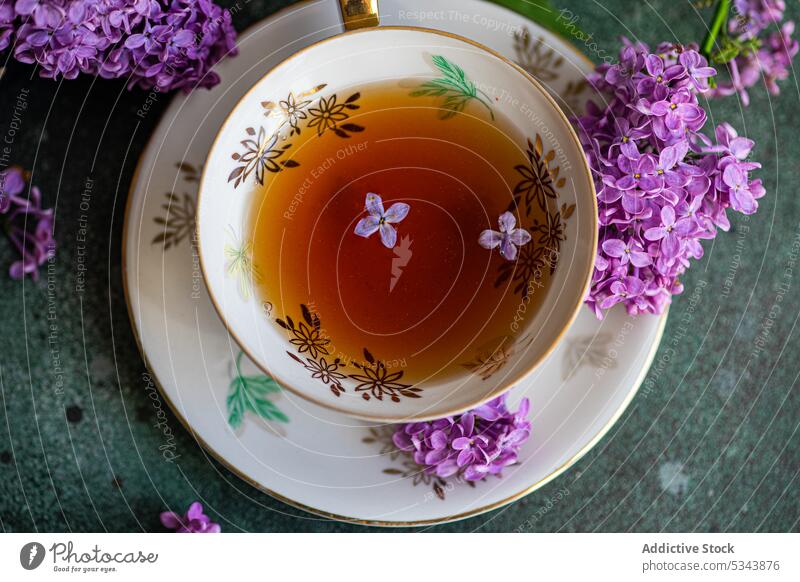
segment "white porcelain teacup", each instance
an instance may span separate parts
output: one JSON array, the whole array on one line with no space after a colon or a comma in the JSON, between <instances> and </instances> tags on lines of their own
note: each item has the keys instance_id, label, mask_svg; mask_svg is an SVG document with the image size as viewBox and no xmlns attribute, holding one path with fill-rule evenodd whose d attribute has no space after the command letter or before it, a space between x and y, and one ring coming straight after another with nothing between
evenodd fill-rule
<instances>
[{"instance_id":1,"label":"white porcelain teacup","mask_svg":"<svg viewBox=\"0 0 800 582\"><path fill-rule=\"evenodd\" d=\"M553 350L579 311L590 282L597 242L597 207L590 172L579 142L565 115L542 87L518 66L483 46L451 34L411 27L377 27L376 2L341 1L347 28L360 28L307 47L267 73L238 103L221 128L206 161L200 187L197 216L198 244L204 278L213 302L228 329L251 359L286 389L320 405L363 419L391 422L436 418L463 412L503 393L532 371ZM498 349L465 356L465 360L477 362L471 373L431 386L420 385L415 398L363 398L346 362L339 364L336 380L343 390L330 390L326 383L330 378L307 361L308 353L299 354L284 321L289 315L294 325L314 334L313 315L306 311L288 314L274 313L271 302L253 288L258 265L253 265L252 234L247 230L255 196L263 195L263 183L270 181L271 152L289 139L287 118L264 115L263 102L276 103L325 85L310 97L309 108L320 99L352 93L356 88L384 80L429 80L437 76L431 60L434 54L456 64L491 98L490 107L502 113L527 139L518 145L555 194L551 227L547 253L557 257L547 293L535 315L521 321L522 328Z\"/></svg>"}]
</instances>

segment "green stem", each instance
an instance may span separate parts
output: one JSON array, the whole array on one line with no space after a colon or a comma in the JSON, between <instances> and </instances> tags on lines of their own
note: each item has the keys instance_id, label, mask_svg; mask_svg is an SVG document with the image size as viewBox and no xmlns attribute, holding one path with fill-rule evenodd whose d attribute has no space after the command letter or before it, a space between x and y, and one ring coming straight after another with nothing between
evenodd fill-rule
<instances>
[{"instance_id":1,"label":"green stem","mask_svg":"<svg viewBox=\"0 0 800 582\"><path fill-rule=\"evenodd\" d=\"M240 367L240 363L243 356L243 351L240 351L235 360L235 364L236 372L238 377L241 377L242 375Z\"/></svg>"},{"instance_id":2,"label":"green stem","mask_svg":"<svg viewBox=\"0 0 800 582\"><path fill-rule=\"evenodd\" d=\"M730 0L720 0L717 6L711 25L702 45L701 50L704 56L710 60L712 50L719 34L722 29L723 25L727 22L730 9Z\"/></svg>"},{"instance_id":3,"label":"green stem","mask_svg":"<svg viewBox=\"0 0 800 582\"><path fill-rule=\"evenodd\" d=\"M479 97L481 96L476 95L476 97L480 103L481 103L486 107L489 112L491 116L492 121L494 121L495 117L492 109L489 103L491 100L489 96L486 93L479 89L478 92L485 96L486 100L485 102L483 98Z\"/></svg>"}]
</instances>

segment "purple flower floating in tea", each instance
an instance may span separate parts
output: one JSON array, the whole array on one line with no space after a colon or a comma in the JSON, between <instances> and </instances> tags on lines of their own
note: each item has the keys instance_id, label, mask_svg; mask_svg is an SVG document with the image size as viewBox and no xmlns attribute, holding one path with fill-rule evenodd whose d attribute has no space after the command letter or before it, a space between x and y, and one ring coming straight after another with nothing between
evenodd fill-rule
<instances>
[{"instance_id":1,"label":"purple flower floating in tea","mask_svg":"<svg viewBox=\"0 0 800 582\"><path fill-rule=\"evenodd\" d=\"M408 204L400 202L394 204L385 212L382 197L374 193L367 193L364 209L370 214L359 221L355 229L355 234L362 237L367 238L376 232L380 232L381 239L384 246L392 250L397 243L397 231L392 225L400 222L406 218L410 209Z\"/></svg>"},{"instance_id":2,"label":"purple flower floating in tea","mask_svg":"<svg viewBox=\"0 0 800 582\"><path fill-rule=\"evenodd\" d=\"M485 249L490 250L499 247L501 256L510 261L515 260L518 252L516 248L528 244L531 240L531 235L527 230L520 228L516 228L516 219L512 213L507 211L500 215L498 222L500 232L489 229L483 231L479 238L479 244Z\"/></svg>"}]
</instances>

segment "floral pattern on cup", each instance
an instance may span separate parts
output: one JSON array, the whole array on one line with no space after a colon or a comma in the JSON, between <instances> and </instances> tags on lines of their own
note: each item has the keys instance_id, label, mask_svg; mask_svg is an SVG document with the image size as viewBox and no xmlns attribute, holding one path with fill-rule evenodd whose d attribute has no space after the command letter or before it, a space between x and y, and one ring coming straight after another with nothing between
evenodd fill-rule
<instances>
[{"instance_id":1,"label":"floral pattern on cup","mask_svg":"<svg viewBox=\"0 0 800 582\"><path fill-rule=\"evenodd\" d=\"M514 33L514 51L516 56L515 61L531 75L540 81L547 82L556 81L560 76L559 70L564 62L564 58L546 44L544 37L540 36L533 38L529 29L526 27Z\"/></svg>"},{"instance_id":2,"label":"floral pattern on cup","mask_svg":"<svg viewBox=\"0 0 800 582\"><path fill-rule=\"evenodd\" d=\"M364 353L366 364L351 361L351 365L359 369L360 373L348 375L351 379L357 382L355 389L366 400L375 399L381 402L385 396L394 403L400 402L401 397L412 398L420 398L421 389L401 382L405 371L390 372L384 362L377 359L365 348Z\"/></svg>"},{"instance_id":3,"label":"floral pattern on cup","mask_svg":"<svg viewBox=\"0 0 800 582\"><path fill-rule=\"evenodd\" d=\"M509 211L518 211L522 221L521 226L529 231L532 236L532 243L520 248L516 261L507 261L500 265L495 283L496 288L507 283L510 279L514 285L513 292L524 298L528 296L531 283L544 268L552 274L555 270L562 243L566 240L566 221L574 214L575 204L562 204L560 208L552 209L558 202L560 189L566 184L566 179L560 176L560 166L554 163L556 154L555 150L546 150L541 136L537 133L533 140L527 139L526 163L516 165L515 170L519 173L521 178L514 188L514 200L509 207ZM535 206L545 214L544 223L535 218L530 223L524 224Z\"/></svg>"},{"instance_id":4,"label":"floral pattern on cup","mask_svg":"<svg viewBox=\"0 0 800 582\"><path fill-rule=\"evenodd\" d=\"M446 479L427 472L415 462L410 454L397 448L393 441L394 426L369 427L367 436L362 438L362 442L369 445L380 445L379 454L388 458L392 465L382 470L384 474L404 479L414 487L422 486L431 488L431 492L425 495L434 496L442 501L446 500L446 492L452 489L455 485L454 481L465 483L473 488L477 485L473 482L461 479Z\"/></svg>"},{"instance_id":5,"label":"floral pattern on cup","mask_svg":"<svg viewBox=\"0 0 800 582\"><path fill-rule=\"evenodd\" d=\"M487 344L478 349L475 357L468 362L462 364L462 367L468 370L485 381L489 379L504 368L519 349L527 347L532 341L532 336L529 334L521 338L516 338L512 336L505 336Z\"/></svg>"},{"instance_id":6,"label":"floral pattern on cup","mask_svg":"<svg viewBox=\"0 0 800 582\"><path fill-rule=\"evenodd\" d=\"M191 193L184 191L182 195L172 191L168 192L164 195L165 201L161 206L163 213L152 218L159 230L150 243L163 245L164 251L176 247L186 239L191 239L195 229L196 207L196 188ZM183 182L197 184L199 180L201 169L187 162L179 162L175 164L179 171Z\"/></svg>"},{"instance_id":7,"label":"floral pattern on cup","mask_svg":"<svg viewBox=\"0 0 800 582\"><path fill-rule=\"evenodd\" d=\"M401 382L405 371L390 372L385 363L375 358L367 348L363 350L365 361L361 363L354 361L347 363L333 353L332 340L325 335L319 316L304 305L300 306L302 319L297 321L288 315L283 318L278 318L274 321L286 331L289 342L296 349L297 354L287 350L288 356L307 370L311 376L329 388L333 395L339 397L346 389L342 382L349 379L355 383L354 389L365 400L375 399L382 402L385 398L393 402L400 402L401 398L420 398L421 389Z\"/></svg>"},{"instance_id":8,"label":"floral pattern on cup","mask_svg":"<svg viewBox=\"0 0 800 582\"><path fill-rule=\"evenodd\" d=\"M324 335L320 318L316 313L312 313L306 305L301 305L302 320L297 322L290 316L286 315L284 319L278 318L274 321L286 331L290 343L294 346L298 353L286 352L290 357L305 368L312 377L328 387L335 396L339 397L341 393L346 391L341 381L347 376L339 370L345 368L340 359L331 355L331 340Z\"/></svg>"},{"instance_id":9,"label":"floral pattern on cup","mask_svg":"<svg viewBox=\"0 0 800 582\"><path fill-rule=\"evenodd\" d=\"M441 55L433 55L432 60L433 64L440 74L437 78L426 81L409 94L413 97L437 97L442 99L439 115L440 119L447 120L464 111L467 105L473 102L478 102L488 110L492 120L494 120L494 113L490 104L490 98L469 78L461 67Z\"/></svg>"},{"instance_id":10,"label":"floral pattern on cup","mask_svg":"<svg viewBox=\"0 0 800 582\"><path fill-rule=\"evenodd\" d=\"M245 300L249 300L252 295L254 283L261 281L261 275L260 271L253 261L253 255L252 242L248 240L244 240L237 236L233 228L229 225L228 230L230 243L226 243L224 249L226 260L226 275L236 279L240 293Z\"/></svg>"},{"instance_id":11,"label":"floral pattern on cup","mask_svg":"<svg viewBox=\"0 0 800 582\"><path fill-rule=\"evenodd\" d=\"M511 284L514 294L519 294L523 300L528 298L531 291L531 285L547 271L551 276L556 269L563 242L567 240L566 223L575 211L576 205L563 203L558 208L559 190L565 186L566 179L560 176L560 166L555 163L556 150L546 150L541 135L537 134L527 141L526 163L514 166L521 178L513 190L514 200L509 206L509 212L517 212L523 222L519 225L531 235L531 241L527 244L520 246L514 260L503 261L498 268L495 287ZM515 341L531 343L528 335L518 341L509 336L490 349L485 346L477 351L473 359L461 365L486 382L509 362L516 349ZM533 208L538 208L544 215L544 219L530 218Z\"/></svg>"},{"instance_id":12,"label":"floral pattern on cup","mask_svg":"<svg viewBox=\"0 0 800 582\"><path fill-rule=\"evenodd\" d=\"M273 401L274 397L282 392L281 388L272 377L264 374L247 375L242 372L242 359L244 354L240 351L234 361L232 378L230 382L226 402L229 426L234 430L240 429L248 413L253 414L268 422L275 422L288 423L289 419Z\"/></svg>"},{"instance_id":13,"label":"floral pattern on cup","mask_svg":"<svg viewBox=\"0 0 800 582\"><path fill-rule=\"evenodd\" d=\"M351 112L360 109L358 102L361 96L361 92L356 92L340 102L336 93L326 97L319 94L328 85L324 83L298 94L291 93L284 99L277 102L269 101L260 102L267 119L278 119L280 123L275 131L268 135L264 126L245 128L246 136L239 142L243 150L231 153L231 158L237 163L228 176L228 182L233 182L235 189L249 178L253 174L257 183L263 185L267 174L275 173L302 165L296 160L286 156L293 145L288 139L301 135L303 129L314 130L319 138L329 131L341 138L350 138L353 134L365 131L365 127L350 121Z\"/></svg>"}]
</instances>

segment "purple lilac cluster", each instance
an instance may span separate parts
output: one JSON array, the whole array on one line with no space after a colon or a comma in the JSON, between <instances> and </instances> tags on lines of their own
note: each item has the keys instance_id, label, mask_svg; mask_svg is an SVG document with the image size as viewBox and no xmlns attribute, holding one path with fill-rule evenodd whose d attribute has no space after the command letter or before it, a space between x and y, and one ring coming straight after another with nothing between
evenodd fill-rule
<instances>
[{"instance_id":1,"label":"purple lilac cluster","mask_svg":"<svg viewBox=\"0 0 800 582\"><path fill-rule=\"evenodd\" d=\"M13 4L13 0L0 0L0 51L4 50L10 45L14 30L15 11Z\"/></svg>"},{"instance_id":2,"label":"purple lilac cluster","mask_svg":"<svg viewBox=\"0 0 800 582\"><path fill-rule=\"evenodd\" d=\"M755 86L762 77L768 90L774 95L779 95L778 81L786 79L791 71L791 61L800 49L797 40L792 38L795 26L793 21L782 23L785 7L785 0L734 0L733 7L734 16L728 22L728 39L724 44L741 47L736 57L727 61L730 79L717 85L712 91L712 96L726 96L738 93L745 107L750 103L747 88Z\"/></svg>"},{"instance_id":3,"label":"purple lilac cluster","mask_svg":"<svg viewBox=\"0 0 800 582\"><path fill-rule=\"evenodd\" d=\"M630 314L660 314L682 288L679 279L691 262L704 254L700 240L715 238L718 228L726 231L730 227L726 212L729 208L748 215L755 212L765 192L760 180L750 180L750 172L760 165L746 161L754 142L739 136L727 123L716 128L715 142L700 132L706 123L706 113L698 102L698 94L707 91L714 72L694 47L662 45L652 54L644 44L625 41L617 64L603 64L589 77L603 103L588 102L585 115L575 120L594 177L599 207L600 239L592 285L587 301L599 319L612 305L623 303Z\"/></svg>"},{"instance_id":4,"label":"purple lilac cluster","mask_svg":"<svg viewBox=\"0 0 800 582\"><path fill-rule=\"evenodd\" d=\"M459 475L470 482L480 480L489 475L499 475L504 468L516 462L519 448L530 437L531 423L527 418L530 406L528 399L524 399L516 412L509 412L504 395L460 416L445 418L427 422L416 422L398 425L393 437L394 446L413 455L413 459L425 472L444 478Z\"/></svg>"},{"instance_id":5,"label":"purple lilac cluster","mask_svg":"<svg viewBox=\"0 0 800 582\"><path fill-rule=\"evenodd\" d=\"M164 527L174 530L177 533L221 533L221 527L219 524L212 522L208 516L204 514L201 502L193 502L189 507L185 515L182 516L173 512L162 512L159 519Z\"/></svg>"},{"instance_id":6,"label":"purple lilac cluster","mask_svg":"<svg viewBox=\"0 0 800 582\"><path fill-rule=\"evenodd\" d=\"M0 172L0 214L7 236L20 254L20 258L12 263L9 271L11 278L20 279L29 274L34 280L38 279L38 268L54 255L56 246L53 236L53 210L41 208L41 194L38 188L31 186L28 197L24 195L27 186L25 176L21 169L14 167Z\"/></svg>"},{"instance_id":7,"label":"purple lilac cluster","mask_svg":"<svg viewBox=\"0 0 800 582\"><path fill-rule=\"evenodd\" d=\"M235 39L230 13L208 0L14 0L0 0L0 51L13 40L13 57L24 63L37 64L42 77L72 79L83 73L108 78L127 78L129 88L136 87L166 91L179 88L188 91L196 87L210 87L219 83L219 76L210 68L224 56L236 54ZM12 26L16 27L16 33L10 32Z\"/></svg>"}]
</instances>

